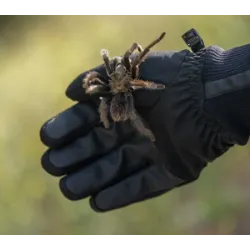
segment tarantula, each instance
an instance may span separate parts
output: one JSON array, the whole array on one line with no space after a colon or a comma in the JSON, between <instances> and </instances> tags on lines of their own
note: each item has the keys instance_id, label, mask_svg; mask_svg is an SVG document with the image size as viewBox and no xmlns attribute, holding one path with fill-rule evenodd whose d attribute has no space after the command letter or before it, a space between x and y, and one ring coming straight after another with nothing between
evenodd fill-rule
<instances>
[{"instance_id":1,"label":"tarantula","mask_svg":"<svg viewBox=\"0 0 250 250\"><path fill-rule=\"evenodd\" d=\"M106 129L110 127L110 116L114 122L119 122L129 120L140 133L148 137L153 141L155 140L153 133L145 127L141 118L134 108L134 100L132 92L143 89L152 90L163 90L166 86L162 84L157 84L153 82L140 80L139 77L139 66L145 59L151 48L161 41L165 35L165 31L161 36L152 42L144 50L138 43L134 43L125 53L123 57L115 57L111 60L109 56L109 52L105 49L100 50L102 55L107 75L109 78L108 84L100 79L100 74L95 71L90 72L84 77L82 86L85 90L86 94L99 96L101 101L100 102L99 109L100 119ZM138 54L131 56L135 50L138 50Z\"/></svg>"}]
</instances>

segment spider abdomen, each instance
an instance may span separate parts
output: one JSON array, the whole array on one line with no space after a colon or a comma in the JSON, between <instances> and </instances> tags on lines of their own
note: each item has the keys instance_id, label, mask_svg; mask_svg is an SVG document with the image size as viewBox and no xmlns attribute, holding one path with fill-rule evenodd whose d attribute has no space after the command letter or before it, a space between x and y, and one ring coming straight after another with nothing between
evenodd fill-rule
<instances>
[{"instance_id":1,"label":"spider abdomen","mask_svg":"<svg viewBox=\"0 0 250 250\"><path fill-rule=\"evenodd\" d=\"M121 121L125 121L128 120L128 104L126 98L126 94L122 93L118 93L113 96L113 97L110 104L110 113L112 120L117 122Z\"/></svg>"}]
</instances>

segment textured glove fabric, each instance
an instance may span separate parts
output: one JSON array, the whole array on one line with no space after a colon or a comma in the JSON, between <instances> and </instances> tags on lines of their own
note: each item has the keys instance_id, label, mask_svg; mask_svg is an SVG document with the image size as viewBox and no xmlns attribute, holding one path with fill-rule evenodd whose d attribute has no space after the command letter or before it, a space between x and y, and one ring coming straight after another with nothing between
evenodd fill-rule
<instances>
[{"instance_id":1,"label":"textured glove fabric","mask_svg":"<svg viewBox=\"0 0 250 250\"><path fill-rule=\"evenodd\" d=\"M250 44L237 47L228 50L224 50L217 46L208 47L204 63L204 68L202 77L204 84L205 99L204 106L204 110L215 119L219 121L222 126L233 134L237 141L237 144L244 145L248 142L250 130L250 50Z\"/></svg>"},{"instance_id":2,"label":"textured glove fabric","mask_svg":"<svg viewBox=\"0 0 250 250\"><path fill-rule=\"evenodd\" d=\"M90 197L90 205L96 211L107 211L123 207L164 193L174 188L196 180L207 163L212 161L224 153L233 145L242 143L239 136L230 130L203 108L206 100L205 83L204 65L207 61L207 48L196 54L192 53L187 50L176 52L153 52L140 67L140 79L151 81L167 85L165 90L156 92L138 91L134 93L136 108L144 120L146 125L153 131L156 139L155 144L137 133L129 122L112 124L111 129L105 129L100 122L97 110L99 100L94 100L84 94L82 87L82 80L86 72L77 77L68 87L66 94L69 98L78 103L62 112L48 121L42 126L40 135L43 143L49 147L42 157L42 166L49 173L56 176L61 176L60 183L60 188L62 192L68 199L77 200ZM103 80L107 80L107 76L102 65L94 69L100 72Z\"/></svg>"}]
</instances>

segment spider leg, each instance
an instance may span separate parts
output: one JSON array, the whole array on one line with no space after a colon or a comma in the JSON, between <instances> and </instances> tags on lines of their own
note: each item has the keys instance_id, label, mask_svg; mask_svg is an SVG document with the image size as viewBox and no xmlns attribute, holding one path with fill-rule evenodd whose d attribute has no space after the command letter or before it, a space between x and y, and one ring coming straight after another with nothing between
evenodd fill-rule
<instances>
[{"instance_id":1,"label":"spider leg","mask_svg":"<svg viewBox=\"0 0 250 250\"><path fill-rule=\"evenodd\" d=\"M124 93L118 93L114 95L111 101L110 108L110 113L112 120L116 122L121 121L126 121L128 118L126 110L126 101Z\"/></svg>"},{"instance_id":2,"label":"spider leg","mask_svg":"<svg viewBox=\"0 0 250 250\"><path fill-rule=\"evenodd\" d=\"M110 92L110 88L108 86L96 85L91 85L86 88L86 94L92 95L93 96L102 97L106 96L107 97L113 94L111 93Z\"/></svg>"},{"instance_id":3,"label":"spider leg","mask_svg":"<svg viewBox=\"0 0 250 250\"><path fill-rule=\"evenodd\" d=\"M83 80L83 84L82 86L85 90L86 88L86 93L92 95L102 96L102 95L106 96L108 93L110 89L110 87L104 82L97 77L99 77L99 73L94 71L89 73L88 73Z\"/></svg>"},{"instance_id":4,"label":"spider leg","mask_svg":"<svg viewBox=\"0 0 250 250\"><path fill-rule=\"evenodd\" d=\"M130 58L129 58L133 52L134 52L137 48L140 53L143 51L143 47L142 49L141 45L137 44L138 43L133 43L129 50L126 51L123 57L123 63L125 66L128 72L130 72L131 68Z\"/></svg>"},{"instance_id":5,"label":"spider leg","mask_svg":"<svg viewBox=\"0 0 250 250\"><path fill-rule=\"evenodd\" d=\"M132 80L130 83L133 90L145 89L150 90L161 90L165 89L165 85L161 84L157 84L153 82L149 81L137 80Z\"/></svg>"},{"instance_id":6,"label":"spider leg","mask_svg":"<svg viewBox=\"0 0 250 250\"><path fill-rule=\"evenodd\" d=\"M98 110L100 115L100 119L103 124L105 128L109 128L110 127L110 123L108 118L109 112L109 107L108 100L106 98L102 98L99 106L99 110Z\"/></svg>"},{"instance_id":7,"label":"spider leg","mask_svg":"<svg viewBox=\"0 0 250 250\"><path fill-rule=\"evenodd\" d=\"M142 62L145 60L146 56L145 55L141 61L140 59L140 62L134 66L136 60L137 62L138 60L138 59L140 56L140 54L138 54L132 59L131 68L131 73L132 79L139 79L139 66L141 63Z\"/></svg>"},{"instance_id":8,"label":"spider leg","mask_svg":"<svg viewBox=\"0 0 250 250\"><path fill-rule=\"evenodd\" d=\"M134 105L134 99L131 93L128 93L128 108L129 106L128 115L132 125L135 127L138 132L144 136L148 137L151 141L155 141L155 138L151 130L147 129L144 124L141 117L139 115L136 111Z\"/></svg>"},{"instance_id":9,"label":"spider leg","mask_svg":"<svg viewBox=\"0 0 250 250\"><path fill-rule=\"evenodd\" d=\"M133 65L132 63L131 72L132 79L138 79L139 77L139 65L133 66Z\"/></svg>"},{"instance_id":10,"label":"spider leg","mask_svg":"<svg viewBox=\"0 0 250 250\"><path fill-rule=\"evenodd\" d=\"M164 31L160 36L160 37L156 39L145 48L142 52L137 55L132 64L132 77L133 79L138 78L139 72L138 68L140 64L145 58L149 52L151 48L161 41L164 37L166 33Z\"/></svg>"},{"instance_id":11,"label":"spider leg","mask_svg":"<svg viewBox=\"0 0 250 250\"><path fill-rule=\"evenodd\" d=\"M150 50L152 47L153 47L163 39L166 33L164 31L160 36L160 37L155 40L146 47L140 55L139 60L142 60Z\"/></svg>"},{"instance_id":12,"label":"spider leg","mask_svg":"<svg viewBox=\"0 0 250 250\"><path fill-rule=\"evenodd\" d=\"M101 52L100 51L102 58L103 56L104 63L108 77L109 76L112 74L111 64L110 61L109 54L108 50L104 49L102 49Z\"/></svg>"},{"instance_id":13,"label":"spider leg","mask_svg":"<svg viewBox=\"0 0 250 250\"><path fill-rule=\"evenodd\" d=\"M107 87L107 84L98 78L94 78L92 81L95 83L93 84L100 85L106 87Z\"/></svg>"},{"instance_id":14,"label":"spider leg","mask_svg":"<svg viewBox=\"0 0 250 250\"><path fill-rule=\"evenodd\" d=\"M87 88L93 81L93 79L95 79L99 77L99 73L95 71L91 71L93 72L90 72L84 77L83 82L83 88Z\"/></svg>"}]
</instances>

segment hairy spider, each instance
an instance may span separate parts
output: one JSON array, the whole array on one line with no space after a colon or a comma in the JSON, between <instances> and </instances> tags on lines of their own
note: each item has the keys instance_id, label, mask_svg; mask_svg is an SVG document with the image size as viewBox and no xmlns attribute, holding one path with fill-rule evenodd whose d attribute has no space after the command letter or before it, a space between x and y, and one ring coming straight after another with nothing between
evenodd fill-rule
<instances>
[{"instance_id":1,"label":"hairy spider","mask_svg":"<svg viewBox=\"0 0 250 250\"><path fill-rule=\"evenodd\" d=\"M108 84L100 79L100 73L93 71L88 73L83 80L83 88L85 88L86 93L92 95L99 96L101 100L99 108L100 119L106 129L110 127L110 116L114 122L130 120L136 129L143 135L147 136L153 141L155 140L154 136L150 129L146 128L141 118L134 108L134 99L132 93L134 91L143 89L152 90L163 90L166 86L162 84L157 84L153 82L140 80L139 77L139 66L145 59L151 48L161 41L165 35L165 31L162 35L151 43L144 49L139 44L135 43L126 51L123 57L115 57L111 60L109 57L109 52L105 49L101 49L101 55L103 58L106 71L109 78ZM138 54L130 58L135 50L138 50Z\"/></svg>"}]
</instances>

